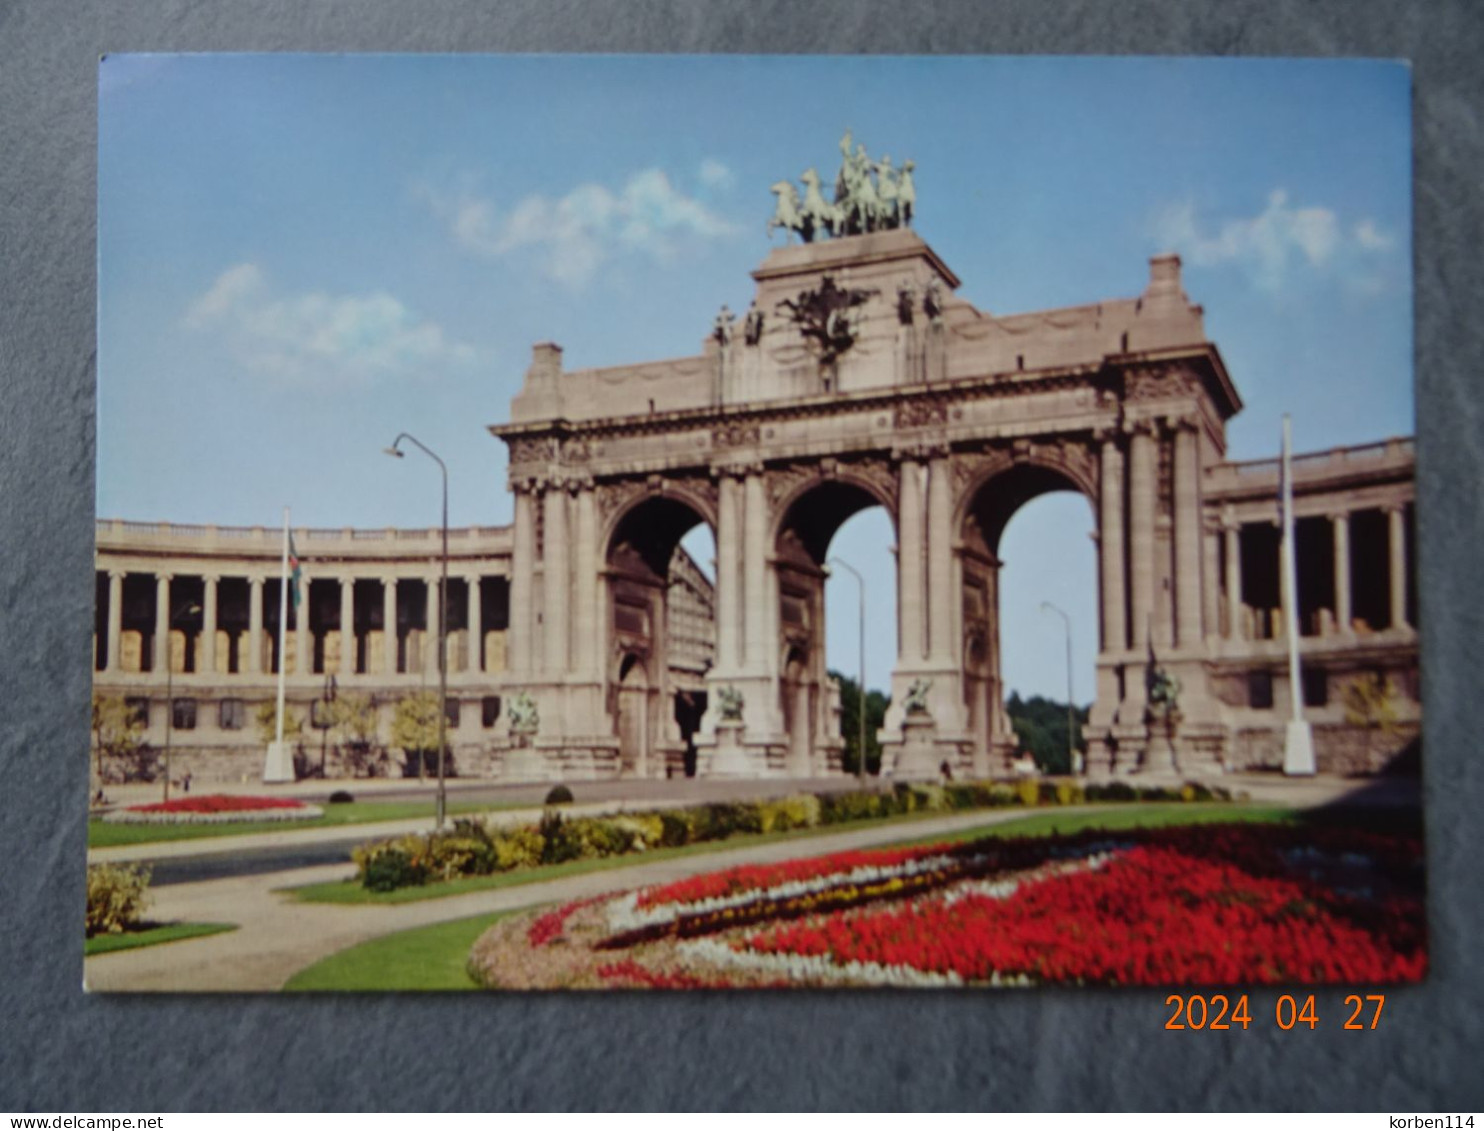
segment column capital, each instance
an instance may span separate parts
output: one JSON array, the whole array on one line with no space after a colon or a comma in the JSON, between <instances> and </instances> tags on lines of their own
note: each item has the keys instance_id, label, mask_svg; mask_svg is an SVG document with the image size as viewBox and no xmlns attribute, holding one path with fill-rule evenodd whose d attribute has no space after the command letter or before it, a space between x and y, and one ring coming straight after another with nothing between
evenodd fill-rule
<instances>
[{"instance_id":1,"label":"column capital","mask_svg":"<svg viewBox=\"0 0 1484 1131\"><path fill-rule=\"evenodd\" d=\"M207 573L201 575L203 582L213 585L217 584L222 580L222 575L218 573Z\"/></svg>"},{"instance_id":2,"label":"column capital","mask_svg":"<svg viewBox=\"0 0 1484 1131\"><path fill-rule=\"evenodd\" d=\"M1132 437L1146 436L1151 438L1157 436L1160 430L1160 421L1156 418L1144 418L1124 422L1124 431Z\"/></svg>"},{"instance_id":3,"label":"column capital","mask_svg":"<svg viewBox=\"0 0 1484 1131\"><path fill-rule=\"evenodd\" d=\"M1169 414L1162 419L1166 428L1175 433L1193 433L1199 430L1200 423L1195 414L1189 413Z\"/></svg>"},{"instance_id":4,"label":"column capital","mask_svg":"<svg viewBox=\"0 0 1484 1131\"><path fill-rule=\"evenodd\" d=\"M122 581L128 574L128 570L116 568L111 568L106 571L110 579Z\"/></svg>"},{"instance_id":5,"label":"column capital","mask_svg":"<svg viewBox=\"0 0 1484 1131\"><path fill-rule=\"evenodd\" d=\"M1334 510L1327 512L1326 517L1333 523L1338 524L1342 522L1348 522L1353 512L1348 508L1339 508Z\"/></svg>"},{"instance_id":6,"label":"column capital","mask_svg":"<svg viewBox=\"0 0 1484 1131\"><path fill-rule=\"evenodd\" d=\"M155 576L158 583L164 583L168 584L174 580L174 574L170 572L156 572Z\"/></svg>"},{"instance_id":7,"label":"column capital","mask_svg":"<svg viewBox=\"0 0 1484 1131\"><path fill-rule=\"evenodd\" d=\"M1378 508L1388 515L1404 515L1407 504L1405 501L1390 501L1383 504Z\"/></svg>"},{"instance_id":8,"label":"column capital","mask_svg":"<svg viewBox=\"0 0 1484 1131\"><path fill-rule=\"evenodd\" d=\"M255 573L249 573L246 577L248 584L252 587L261 588L266 581L266 575Z\"/></svg>"},{"instance_id":9,"label":"column capital","mask_svg":"<svg viewBox=\"0 0 1484 1131\"><path fill-rule=\"evenodd\" d=\"M1116 422L1096 426L1092 431L1093 441L1106 447L1110 445L1116 446L1123 432L1122 427Z\"/></svg>"}]
</instances>

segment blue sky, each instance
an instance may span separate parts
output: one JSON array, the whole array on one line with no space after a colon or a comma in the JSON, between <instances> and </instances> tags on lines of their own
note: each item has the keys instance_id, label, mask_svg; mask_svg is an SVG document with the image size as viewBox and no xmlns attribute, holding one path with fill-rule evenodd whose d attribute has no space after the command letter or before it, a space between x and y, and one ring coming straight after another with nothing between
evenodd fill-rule
<instances>
[{"instance_id":1,"label":"blue sky","mask_svg":"<svg viewBox=\"0 0 1484 1131\"><path fill-rule=\"evenodd\" d=\"M1412 432L1410 89L1406 67L1381 62L1140 59L241 55L107 57L100 67L98 514L133 519L273 525L289 504L297 526L411 526L437 523L437 468L379 454L398 431L411 431L448 461L452 523L508 523L504 449L484 428L505 418L536 341L559 341L569 368L697 353L720 304L746 309L753 269L768 252L769 184L815 165L832 177L845 126L875 155L916 161L917 230L964 280L960 293L985 311L1009 313L1139 294L1150 254L1173 249L1247 406L1228 428L1233 459L1274 455L1284 411L1303 450ZM1090 508L1076 496L1051 496L1025 507L1007 530L1003 638L1008 682L1026 693L1063 694L1062 622L1039 609L1049 599L1073 615L1079 700L1089 696L1096 610ZM879 510L852 519L831 548L866 571L873 609L890 610L889 525ZM851 579L830 583L830 662L855 671L855 594ZM868 681L883 684L895 643L877 630L868 635Z\"/></svg>"}]
</instances>

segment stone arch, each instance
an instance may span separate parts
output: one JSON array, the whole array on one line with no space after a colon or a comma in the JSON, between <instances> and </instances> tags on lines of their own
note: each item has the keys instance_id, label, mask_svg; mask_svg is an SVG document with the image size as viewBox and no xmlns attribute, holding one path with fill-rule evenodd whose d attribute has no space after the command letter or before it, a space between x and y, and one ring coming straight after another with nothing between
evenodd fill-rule
<instances>
[{"instance_id":1,"label":"stone arch","mask_svg":"<svg viewBox=\"0 0 1484 1131\"><path fill-rule=\"evenodd\" d=\"M836 475L805 478L789 487L775 505L769 542L776 548L781 548L781 540L793 524L809 526L811 533L805 546L815 558L817 564L822 563L830 541L845 521L860 511L879 505L885 509L895 530L897 519L895 501L884 493L877 484L862 476L842 472Z\"/></svg>"},{"instance_id":2,"label":"stone arch","mask_svg":"<svg viewBox=\"0 0 1484 1131\"><path fill-rule=\"evenodd\" d=\"M621 496L603 523L599 540L605 559L611 555L621 534L635 524L635 516L643 512L652 514L658 509L665 512L680 508L688 509L695 518L674 538L676 543L696 525L704 521L715 535L717 524L715 501L688 485L679 485L664 481L657 490L634 485Z\"/></svg>"},{"instance_id":3,"label":"stone arch","mask_svg":"<svg viewBox=\"0 0 1484 1131\"><path fill-rule=\"evenodd\" d=\"M706 646L676 629L672 602L686 599L685 571L681 569L681 538L702 523L715 532L701 503L688 491L663 491L637 495L620 508L609 525L602 546L602 597L609 650L607 711L618 746L618 773L627 776L662 776L685 766L686 742L673 711L667 708L682 690L698 690L685 680L701 678L676 672L677 661ZM704 669L704 657L695 657L688 669Z\"/></svg>"},{"instance_id":4,"label":"stone arch","mask_svg":"<svg viewBox=\"0 0 1484 1131\"><path fill-rule=\"evenodd\" d=\"M1000 537L1009 522L1022 506L1042 495L1057 491L1068 491L1082 495L1097 518L1098 483L1086 470L1068 461L1058 461L1042 458L1028 458L1009 463L998 462L974 471L961 492L954 512L954 528L965 541L977 536L983 549L996 556Z\"/></svg>"},{"instance_id":5,"label":"stone arch","mask_svg":"<svg viewBox=\"0 0 1484 1131\"><path fill-rule=\"evenodd\" d=\"M1007 525L1024 506L1044 495L1063 491L1083 496L1095 526L1098 515L1097 483L1087 469L1073 461L1034 456L1011 462L1003 460L983 468L969 478L956 507L954 527L960 543L959 571L963 616L960 663L965 724L970 740L975 773L1002 771L1015 745L1014 733L1004 707L1005 687L1000 630L1001 608L1001 541Z\"/></svg>"}]
</instances>

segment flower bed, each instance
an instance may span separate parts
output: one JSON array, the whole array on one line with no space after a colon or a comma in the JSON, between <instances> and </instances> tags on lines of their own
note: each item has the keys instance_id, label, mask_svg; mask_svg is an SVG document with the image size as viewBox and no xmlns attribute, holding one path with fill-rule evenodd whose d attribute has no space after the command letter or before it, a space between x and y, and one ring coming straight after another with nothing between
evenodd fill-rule
<instances>
[{"instance_id":1,"label":"flower bed","mask_svg":"<svg viewBox=\"0 0 1484 1131\"><path fill-rule=\"evenodd\" d=\"M166 802L132 806L106 814L102 820L112 823L183 824L240 822L245 821L306 820L324 815L318 806L290 798L210 794L182 797Z\"/></svg>"},{"instance_id":2,"label":"flower bed","mask_svg":"<svg viewBox=\"0 0 1484 1131\"><path fill-rule=\"evenodd\" d=\"M1342 982L1371 984L1420 980L1427 970L1419 838L1343 829L1237 824L1033 838L990 838L965 844L843 854L712 873L640 891L578 901L552 911L504 920L478 941L469 968L483 984L508 988L567 987L689 988L852 985L930 986L1066 984L1155 985L1239 985Z\"/></svg>"}]
</instances>

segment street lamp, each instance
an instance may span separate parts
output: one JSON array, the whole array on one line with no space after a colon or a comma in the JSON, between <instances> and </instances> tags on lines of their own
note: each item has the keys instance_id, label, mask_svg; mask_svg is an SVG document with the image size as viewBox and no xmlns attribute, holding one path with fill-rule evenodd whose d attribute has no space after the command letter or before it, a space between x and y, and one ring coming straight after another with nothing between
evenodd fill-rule
<instances>
[{"instance_id":1,"label":"street lamp","mask_svg":"<svg viewBox=\"0 0 1484 1131\"><path fill-rule=\"evenodd\" d=\"M866 776L866 683L865 658L865 596L864 579L856 569L838 557L831 557L827 564L840 566L854 576L858 584L859 596L859 629L858 633L859 653L858 717L858 775L863 783Z\"/></svg>"},{"instance_id":2,"label":"street lamp","mask_svg":"<svg viewBox=\"0 0 1484 1131\"><path fill-rule=\"evenodd\" d=\"M1079 773L1078 759L1075 748L1074 731L1075 712L1072 677L1072 644L1071 619L1067 613L1050 602L1044 601L1040 605L1043 612L1048 611L1054 612L1063 619L1065 628L1067 688L1067 737L1070 773Z\"/></svg>"},{"instance_id":3,"label":"street lamp","mask_svg":"<svg viewBox=\"0 0 1484 1131\"><path fill-rule=\"evenodd\" d=\"M183 616L192 615L201 611L201 606L191 602L174 609L167 620L167 630L165 644L165 663L167 674L167 684L164 759L164 780L163 801L168 804L170 798L171 768L171 747L173 716L173 661L170 632L176 619Z\"/></svg>"},{"instance_id":4,"label":"street lamp","mask_svg":"<svg viewBox=\"0 0 1484 1131\"><path fill-rule=\"evenodd\" d=\"M398 446L404 439L415 445L438 464L442 473L442 570L439 589L439 611L440 615L438 636L439 697L438 708L439 730L439 743L437 768L436 827L441 830L445 822L446 804L446 780L445 775L447 650L446 645L447 615L448 525L448 479L446 466L440 457L410 434L402 432L384 452L399 459L405 455Z\"/></svg>"}]
</instances>

